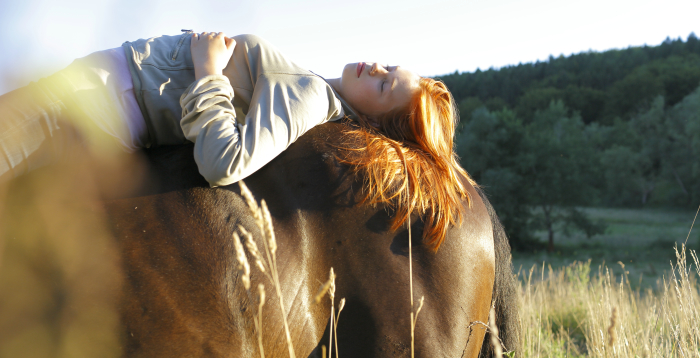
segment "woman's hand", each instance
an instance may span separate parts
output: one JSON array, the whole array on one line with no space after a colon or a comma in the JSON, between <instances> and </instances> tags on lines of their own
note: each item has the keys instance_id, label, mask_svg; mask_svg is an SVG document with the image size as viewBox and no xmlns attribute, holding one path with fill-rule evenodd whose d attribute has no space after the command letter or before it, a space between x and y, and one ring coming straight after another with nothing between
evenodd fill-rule
<instances>
[{"instance_id":1,"label":"woman's hand","mask_svg":"<svg viewBox=\"0 0 700 358\"><path fill-rule=\"evenodd\" d=\"M190 48L195 69L195 76L197 80L208 75L212 75L217 74L221 75L223 70L227 65L231 57L236 44L235 40L231 38L225 37L223 32L213 33L215 32L203 32L200 34L193 34Z\"/></svg>"}]
</instances>

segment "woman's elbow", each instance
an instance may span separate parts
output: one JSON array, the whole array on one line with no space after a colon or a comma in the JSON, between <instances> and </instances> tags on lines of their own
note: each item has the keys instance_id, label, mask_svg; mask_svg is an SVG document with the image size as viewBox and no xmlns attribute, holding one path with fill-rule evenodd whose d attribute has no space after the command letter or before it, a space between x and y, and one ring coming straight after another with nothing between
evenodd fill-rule
<instances>
[{"instance_id":1,"label":"woman's elbow","mask_svg":"<svg viewBox=\"0 0 700 358\"><path fill-rule=\"evenodd\" d=\"M241 173L232 172L228 170L214 166L199 166L199 171L206 181L209 183L210 187L217 187L230 185L235 183L242 179Z\"/></svg>"}]
</instances>

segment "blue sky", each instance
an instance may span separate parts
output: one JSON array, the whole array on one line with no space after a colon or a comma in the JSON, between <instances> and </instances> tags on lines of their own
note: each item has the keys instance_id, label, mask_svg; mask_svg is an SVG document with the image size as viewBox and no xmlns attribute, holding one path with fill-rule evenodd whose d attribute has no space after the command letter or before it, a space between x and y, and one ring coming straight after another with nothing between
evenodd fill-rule
<instances>
[{"instance_id":1,"label":"blue sky","mask_svg":"<svg viewBox=\"0 0 700 358\"><path fill-rule=\"evenodd\" d=\"M375 1L273 0L239 1L121 0L117 1L79 0L0 0L0 44L3 50L0 56L0 93L4 93L67 66L74 59L102 49L117 47L125 41L165 34L177 34L181 28L199 31L223 31L229 34L256 33L274 44L297 63L326 77L337 77L345 63L361 61L378 61L401 65L425 76L488 68L546 59L550 55L568 54L591 50L602 51L607 49L660 43L668 36L686 38L692 31L700 36L700 0L635 1L601 0L578 1L546 0L517 1L507 0L456 1L428 0Z\"/></svg>"}]
</instances>

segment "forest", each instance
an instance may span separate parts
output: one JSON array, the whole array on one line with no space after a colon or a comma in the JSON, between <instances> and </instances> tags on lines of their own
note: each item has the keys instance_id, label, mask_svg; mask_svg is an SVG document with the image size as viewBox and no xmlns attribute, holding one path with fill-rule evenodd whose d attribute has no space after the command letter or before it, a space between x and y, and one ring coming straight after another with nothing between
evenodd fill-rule
<instances>
[{"instance_id":1,"label":"forest","mask_svg":"<svg viewBox=\"0 0 700 358\"><path fill-rule=\"evenodd\" d=\"M554 249L556 232L575 230L591 236L604 232L606 226L600 221L592 220L581 207L620 207L629 208L650 207L694 209L700 201L700 41L693 32L685 40L668 38L658 46L631 47L600 52L591 51L567 56L551 57L546 61L439 76L449 88L458 104L461 119L455 141L462 165L485 190L503 222L515 249L529 249L540 244L532 238L535 231L547 232L549 252Z\"/></svg>"}]
</instances>

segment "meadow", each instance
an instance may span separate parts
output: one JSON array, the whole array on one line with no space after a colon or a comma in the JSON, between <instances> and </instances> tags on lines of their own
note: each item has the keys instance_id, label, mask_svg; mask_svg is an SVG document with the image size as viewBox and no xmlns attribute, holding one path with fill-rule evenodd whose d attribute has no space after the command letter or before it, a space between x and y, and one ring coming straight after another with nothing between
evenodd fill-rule
<instances>
[{"instance_id":1,"label":"meadow","mask_svg":"<svg viewBox=\"0 0 700 358\"><path fill-rule=\"evenodd\" d=\"M542 243L542 248L524 252L517 251L513 252L513 265L516 272L529 270L533 265L541 266L544 261L555 270L570 264L574 261L585 262L591 259L591 267L595 268L603 264L614 269L620 269L618 262L622 262L629 273L633 288L647 288L655 286L656 282L670 267L670 263L677 261L673 249L674 245L684 243L688 239L686 245L689 249L700 250L700 230L695 229L688 235L695 213L694 211L675 211L667 209L626 209L604 208L586 208L582 210L594 221L602 220L607 226L604 234L588 238L581 232L573 232L568 235L560 228L555 232L555 252L549 254L546 250L546 232L540 232L536 235Z\"/></svg>"},{"instance_id":2,"label":"meadow","mask_svg":"<svg viewBox=\"0 0 700 358\"><path fill-rule=\"evenodd\" d=\"M524 357L700 357L700 299L697 278L700 273L695 250L700 246L697 231L691 232L686 246L684 246L695 212L654 209L584 209L592 218L603 220L608 226L606 233L589 239L582 235L574 234L567 236L560 231L556 239L557 247L554 253L540 252L513 252L514 265L520 286L521 343Z\"/></svg>"}]
</instances>

